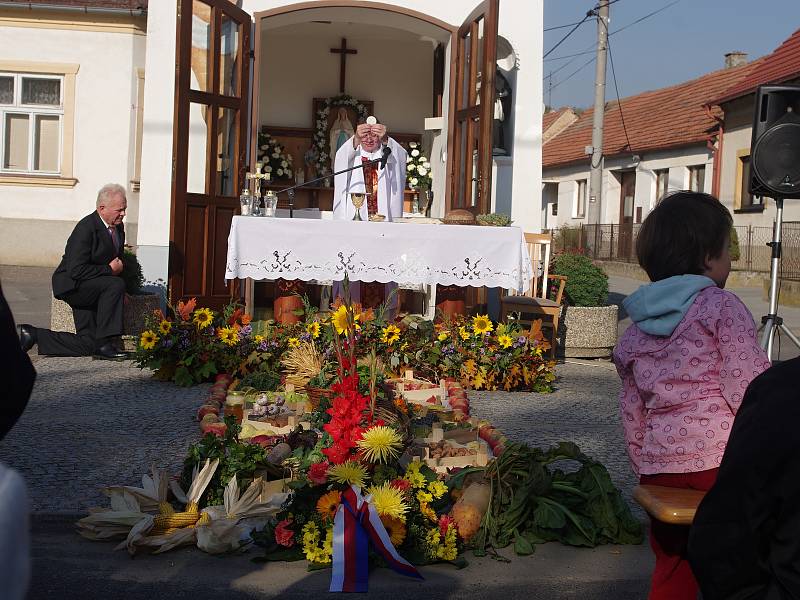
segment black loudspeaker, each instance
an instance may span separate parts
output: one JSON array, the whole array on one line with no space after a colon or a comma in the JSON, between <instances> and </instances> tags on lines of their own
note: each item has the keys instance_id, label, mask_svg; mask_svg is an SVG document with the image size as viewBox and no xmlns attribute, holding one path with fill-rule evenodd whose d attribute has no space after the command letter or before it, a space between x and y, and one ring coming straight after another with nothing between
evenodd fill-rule
<instances>
[{"instance_id":1,"label":"black loudspeaker","mask_svg":"<svg viewBox=\"0 0 800 600\"><path fill-rule=\"evenodd\" d=\"M755 112L753 121L750 162L751 170L750 193L757 196L788 199L800 199L800 85L769 85L759 87L756 96Z\"/></svg>"}]
</instances>

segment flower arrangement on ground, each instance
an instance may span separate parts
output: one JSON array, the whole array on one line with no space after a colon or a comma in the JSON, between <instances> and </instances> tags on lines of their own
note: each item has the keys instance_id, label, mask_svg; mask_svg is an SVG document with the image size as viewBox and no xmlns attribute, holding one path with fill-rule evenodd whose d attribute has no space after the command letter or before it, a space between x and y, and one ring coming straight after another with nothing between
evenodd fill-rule
<instances>
[{"instance_id":1,"label":"flower arrangement on ground","mask_svg":"<svg viewBox=\"0 0 800 600\"><path fill-rule=\"evenodd\" d=\"M428 159L422 152L421 145L413 141L409 143L409 151L407 157L407 170L406 179L409 189L417 191L429 190L431 187L431 165Z\"/></svg>"}]
</instances>

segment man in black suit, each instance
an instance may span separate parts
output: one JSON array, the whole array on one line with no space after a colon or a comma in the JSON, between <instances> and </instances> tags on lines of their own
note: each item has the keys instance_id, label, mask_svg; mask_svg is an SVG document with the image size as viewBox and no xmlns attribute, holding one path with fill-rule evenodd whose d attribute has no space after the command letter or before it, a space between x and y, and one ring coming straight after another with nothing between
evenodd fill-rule
<instances>
[{"instance_id":1,"label":"man in black suit","mask_svg":"<svg viewBox=\"0 0 800 600\"><path fill-rule=\"evenodd\" d=\"M113 341L122 334L125 285L120 275L123 269L122 256L125 238L123 222L127 206L125 188L116 184L106 184L98 193L96 211L80 220L69 237L62 260L52 277L53 296L68 303L73 311L76 333L56 332L23 324L18 328L21 346L26 351L38 342L38 354L60 356L92 356L99 359L120 360L127 356L115 347Z\"/></svg>"}]
</instances>

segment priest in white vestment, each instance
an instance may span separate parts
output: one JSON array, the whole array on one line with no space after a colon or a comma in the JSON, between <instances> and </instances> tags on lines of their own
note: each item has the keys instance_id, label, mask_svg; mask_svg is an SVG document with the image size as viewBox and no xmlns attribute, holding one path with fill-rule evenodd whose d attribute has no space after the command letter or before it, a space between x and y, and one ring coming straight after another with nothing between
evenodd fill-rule
<instances>
[{"instance_id":1,"label":"priest in white vestment","mask_svg":"<svg viewBox=\"0 0 800 600\"><path fill-rule=\"evenodd\" d=\"M367 194L367 198L359 211L364 222L373 214L382 215L387 222L403 216L403 198L406 180L407 152L400 144L387 135L386 127L380 123L358 125L354 136L339 148L336 154L334 166L336 172L364 163L365 167L337 175L334 179L333 214L335 219L353 220L355 210L350 197L351 193ZM351 282L350 291L351 299L355 302L367 301L362 296L361 286L356 282ZM385 146L390 150L385 167L381 168L378 164L370 165L371 160L382 158ZM391 296L389 307L390 313L395 314L397 307L397 293ZM341 282L334 282L333 297L342 296ZM397 284L386 284L384 298L388 296L391 289L396 289ZM372 303L364 303L367 308Z\"/></svg>"}]
</instances>

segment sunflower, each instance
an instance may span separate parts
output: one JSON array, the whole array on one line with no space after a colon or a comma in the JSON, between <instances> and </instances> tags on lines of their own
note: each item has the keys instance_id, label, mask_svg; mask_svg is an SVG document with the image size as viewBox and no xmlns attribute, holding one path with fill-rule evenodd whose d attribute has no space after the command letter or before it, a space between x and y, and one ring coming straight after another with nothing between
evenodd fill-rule
<instances>
[{"instance_id":1,"label":"sunflower","mask_svg":"<svg viewBox=\"0 0 800 600\"><path fill-rule=\"evenodd\" d=\"M361 439L357 443L362 450L365 459L372 463L387 462L392 458L396 458L399 454L399 450L402 444L400 436L393 428L386 426L373 426L366 430L363 434Z\"/></svg>"},{"instance_id":2,"label":"sunflower","mask_svg":"<svg viewBox=\"0 0 800 600\"><path fill-rule=\"evenodd\" d=\"M140 346L146 350L150 350L154 348L159 338L156 333L150 330L145 330L147 331L142 332L140 339Z\"/></svg>"},{"instance_id":3,"label":"sunflower","mask_svg":"<svg viewBox=\"0 0 800 600\"><path fill-rule=\"evenodd\" d=\"M405 514L409 509L408 505L404 500L404 496L402 490L392 486L390 482L385 482L379 486L372 485L367 491L372 495L371 501L380 516L392 517L398 519L403 519Z\"/></svg>"},{"instance_id":4,"label":"sunflower","mask_svg":"<svg viewBox=\"0 0 800 600\"><path fill-rule=\"evenodd\" d=\"M321 329L319 321L312 321L306 325L306 330L312 337L316 339L320 336Z\"/></svg>"},{"instance_id":5,"label":"sunflower","mask_svg":"<svg viewBox=\"0 0 800 600\"><path fill-rule=\"evenodd\" d=\"M509 348L512 344L513 343L511 337L508 335L504 334L498 336L498 341L499 345L503 348Z\"/></svg>"},{"instance_id":6,"label":"sunflower","mask_svg":"<svg viewBox=\"0 0 800 600\"><path fill-rule=\"evenodd\" d=\"M162 320L159 325L159 330L162 335L166 335L170 333L172 325L171 321L166 320Z\"/></svg>"},{"instance_id":7,"label":"sunflower","mask_svg":"<svg viewBox=\"0 0 800 600\"><path fill-rule=\"evenodd\" d=\"M447 340L449 336L449 332L445 331L442 331L442 332L438 334L438 338L437 339L441 342Z\"/></svg>"},{"instance_id":8,"label":"sunflower","mask_svg":"<svg viewBox=\"0 0 800 600\"><path fill-rule=\"evenodd\" d=\"M332 467L328 471L329 478L338 483L363 487L367 474L363 466L354 461L347 461L343 463Z\"/></svg>"},{"instance_id":9,"label":"sunflower","mask_svg":"<svg viewBox=\"0 0 800 600\"><path fill-rule=\"evenodd\" d=\"M392 324L389 324L382 330L381 341L389 345L391 345L400 338L400 329L396 326Z\"/></svg>"},{"instance_id":10,"label":"sunflower","mask_svg":"<svg viewBox=\"0 0 800 600\"><path fill-rule=\"evenodd\" d=\"M298 338L294 337L290 337L288 340L288 346L291 348L295 348L299 347L300 343Z\"/></svg>"},{"instance_id":11,"label":"sunflower","mask_svg":"<svg viewBox=\"0 0 800 600\"><path fill-rule=\"evenodd\" d=\"M494 329L491 321L487 315L478 315L472 318L472 326L473 330L476 335L481 335L490 332Z\"/></svg>"},{"instance_id":12,"label":"sunflower","mask_svg":"<svg viewBox=\"0 0 800 600\"><path fill-rule=\"evenodd\" d=\"M197 324L198 328L202 329L210 325L212 321L213 317L213 310L206 308L202 308L194 311L193 322Z\"/></svg>"},{"instance_id":13,"label":"sunflower","mask_svg":"<svg viewBox=\"0 0 800 600\"><path fill-rule=\"evenodd\" d=\"M406 537L407 533L405 523L401 520L393 517L383 516L380 518L393 546L397 547L402 544Z\"/></svg>"},{"instance_id":14,"label":"sunflower","mask_svg":"<svg viewBox=\"0 0 800 600\"><path fill-rule=\"evenodd\" d=\"M231 346L236 344L239 340L239 335L235 328L231 327L221 327L217 329L217 335L221 341L227 345Z\"/></svg>"},{"instance_id":15,"label":"sunflower","mask_svg":"<svg viewBox=\"0 0 800 600\"><path fill-rule=\"evenodd\" d=\"M348 316L348 310L345 305L341 305L332 316L332 322L338 334L341 335L345 333L349 328ZM355 314L352 310L349 313L352 317L354 325L358 330L358 321L361 314Z\"/></svg>"},{"instance_id":16,"label":"sunflower","mask_svg":"<svg viewBox=\"0 0 800 600\"><path fill-rule=\"evenodd\" d=\"M333 490L323 495L317 502L316 507L318 514L322 517L323 521L332 520L334 519L337 509L340 503L340 491Z\"/></svg>"}]
</instances>

